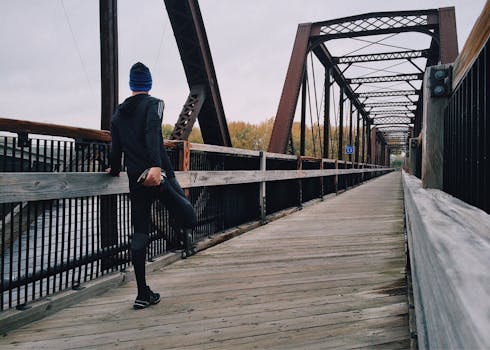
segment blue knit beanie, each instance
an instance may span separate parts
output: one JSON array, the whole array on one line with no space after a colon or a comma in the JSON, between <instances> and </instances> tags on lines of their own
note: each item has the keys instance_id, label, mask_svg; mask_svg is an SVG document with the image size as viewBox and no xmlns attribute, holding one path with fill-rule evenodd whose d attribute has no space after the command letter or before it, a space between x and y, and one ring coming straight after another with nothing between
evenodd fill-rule
<instances>
[{"instance_id":1,"label":"blue knit beanie","mask_svg":"<svg viewBox=\"0 0 490 350\"><path fill-rule=\"evenodd\" d=\"M130 72L129 83L131 91L149 91L152 86L152 79L151 74L149 68L142 63L138 62L131 67Z\"/></svg>"}]
</instances>

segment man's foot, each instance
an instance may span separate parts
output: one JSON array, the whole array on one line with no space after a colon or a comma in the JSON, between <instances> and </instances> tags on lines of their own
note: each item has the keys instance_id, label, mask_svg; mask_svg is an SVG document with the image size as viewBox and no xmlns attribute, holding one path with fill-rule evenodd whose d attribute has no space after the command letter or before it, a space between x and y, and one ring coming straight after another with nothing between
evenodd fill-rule
<instances>
[{"instance_id":1,"label":"man's foot","mask_svg":"<svg viewBox=\"0 0 490 350\"><path fill-rule=\"evenodd\" d=\"M133 307L135 309L143 309L149 307L150 305L154 305L159 303L161 299L159 293L153 293L149 287L150 286L146 286L145 295L141 296L139 294L135 301Z\"/></svg>"},{"instance_id":2,"label":"man's foot","mask_svg":"<svg viewBox=\"0 0 490 350\"><path fill-rule=\"evenodd\" d=\"M192 230L185 230L183 231L184 239L183 246L183 250L181 255L183 259L184 259L191 256L196 254L195 247L193 243Z\"/></svg>"}]
</instances>

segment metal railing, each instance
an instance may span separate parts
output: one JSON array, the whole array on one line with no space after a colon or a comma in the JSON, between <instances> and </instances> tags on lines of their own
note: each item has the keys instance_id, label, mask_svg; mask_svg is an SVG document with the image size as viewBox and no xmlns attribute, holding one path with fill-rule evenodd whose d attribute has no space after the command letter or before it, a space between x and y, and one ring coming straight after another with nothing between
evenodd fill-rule
<instances>
[{"instance_id":1,"label":"metal railing","mask_svg":"<svg viewBox=\"0 0 490 350\"><path fill-rule=\"evenodd\" d=\"M130 262L129 242L132 235L130 203L126 175L114 179L101 172L106 165L110 144L106 141L94 141L75 139L31 138L21 135L3 136L0 146L0 231L0 311L14 307L22 310L31 301L70 288L77 289L83 283L116 270L124 270ZM373 165L348 163L325 159L315 159L204 145L177 142L167 144L168 153L175 169L177 178L184 188L197 212L198 222L194 235L196 241L243 223L260 220L268 215L344 189L385 173L391 169ZM178 238L170 225L168 213L160 202L156 202L152 208L152 221L148 259L179 248ZM261 196L261 184L266 184L265 194Z\"/></svg>"},{"instance_id":2,"label":"metal railing","mask_svg":"<svg viewBox=\"0 0 490 350\"><path fill-rule=\"evenodd\" d=\"M485 44L468 70L460 80L450 99L444 114L444 164L443 187L444 191L470 204L490 213L490 167L489 163L490 151L490 109L489 105L490 87L490 54L487 40Z\"/></svg>"}]
</instances>

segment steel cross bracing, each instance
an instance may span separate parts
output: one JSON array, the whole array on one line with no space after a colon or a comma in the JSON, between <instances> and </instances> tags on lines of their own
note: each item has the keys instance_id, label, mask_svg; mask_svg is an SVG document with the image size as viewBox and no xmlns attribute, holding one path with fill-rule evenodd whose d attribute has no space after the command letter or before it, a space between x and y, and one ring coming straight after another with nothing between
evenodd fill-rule
<instances>
[{"instance_id":1,"label":"steel cross bracing","mask_svg":"<svg viewBox=\"0 0 490 350\"><path fill-rule=\"evenodd\" d=\"M387 124L392 125L397 124L408 125L413 123L413 119L412 118L402 117L395 117L389 116L391 117L386 117L374 118L373 122L375 126L376 125L380 125Z\"/></svg>"},{"instance_id":2,"label":"steel cross bracing","mask_svg":"<svg viewBox=\"0 0 490 350\"><path fill-rule=\"evenodd\" d=\"M398 110L388 110L372 111L367 114L372 118L382 115L406 115L408 114L413 115L413 111L407 110L400 110L396 109Z\"/></svg>"},{"instance_id":3,"label":"steel cross bracing","mask_svg":"<svg viewBox=\"0 0 490 350\"><path fill-rule=\"evenodd\" d=\"M402 90L396 91L378 91L370 92L358 93L355 95L362 98L371 97L380 97L399 96L407 96L418 95L419 93L418 91L414 90Z\"/></svg>"},{"instance_id":4,"label":"steel cross bracing","mask_svg":"<svg viewBox=\"0 0 490 350\"><path fill-rule=\"evenodd\" d=\"M368 131L373 126L391 125L406 126L405 130L401 135L393 128L376 129L380 135L379 140L399 140L401 147L405 148L408 136L421 130L422 98L420 93L423 83L423 73L425 66L453 62L457 54L457 46L454 8L431 9L432 10L371 13L314 23L306 23L299 25L283 90L269 146L269 152L285 152L300 91L308 53L312 51L325 68L326 73L340 88L342 97L351 101L353 107ZM416 32L430 35L430 46L425 48L406 48L407 45L391 46L402 50L390 52L378 52L353 55L354 51L341 56L332 56L324 43L334 39L344 39L349 38L374 44L398 34L408 32ZM368 74L353 76L350 72L356 67L368 69L356 64L363 62L384 64L385 66ZM404 63L407 68L400 72L390 68ZM375 41L355 38L377 35ZM368 162L370 150L369 132L367 132ZM328 126L330 116L325 112L324 123ZM325 111L332 111L333 109L325 103ZM389 138L392 133L396 133L397 139ZM381 85L393 82L399 84ZM374 75L378 71L384 75ZM377 154L376 159L384 158ZM383 34L385 38L379 39Z\"/></svg>"},{"instance_id":5,"label":"steel cross bracing","mask_svg":"<svg viewBox=\"0 0 490 350\"><path fill-rule=\"evenodd\" d=\"M347 78L346 81L350 84L359 84L374 83L391 82L406 81L423 80L423 73L418 74L403 74L384 76L367 77L351 78Z\"/></svg>"},{"instance_id":6,"label":"steel cross bracing","mask_svg":"<svg viewBox=\"0 0 490 350\"><path fill-rule=\"evenodd\" d=\"M336 57L332 58L336 64L358 63L363 62L368 62L390 60L397 60L404 59L417 58L428 57L430 52L429 50L410 50L408 51L388 52L382 53L350 56Z\"/></svg>"}]
</instances>

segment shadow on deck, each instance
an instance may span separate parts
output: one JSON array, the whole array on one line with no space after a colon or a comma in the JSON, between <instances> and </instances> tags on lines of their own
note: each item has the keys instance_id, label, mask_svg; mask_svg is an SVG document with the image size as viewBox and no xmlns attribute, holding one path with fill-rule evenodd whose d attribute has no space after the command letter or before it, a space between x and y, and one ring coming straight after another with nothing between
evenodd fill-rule
<instances>
[{"instance_id":1,"label":"shadow on deck","mask_svg":"<svg viewBox=\"0 0 490 350\"><path fill-rule=\"evenodd\" d=\"M1 349L15 348L58 349L70 348L195 349L275 348L279 349L374 348L406 348L410 347L404 241L403 196L400 172L386 175L332 198L311 206L200 253L192 258L174 263L151 274L148 280L153 289L162 293L162 303L145 310L135 311L131 309L135 294L135 282L129 283L12 332L0 340Z\"/></svg>"}]
</instances>

